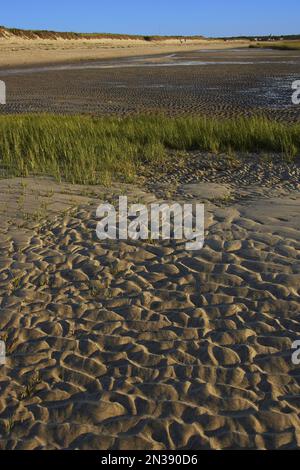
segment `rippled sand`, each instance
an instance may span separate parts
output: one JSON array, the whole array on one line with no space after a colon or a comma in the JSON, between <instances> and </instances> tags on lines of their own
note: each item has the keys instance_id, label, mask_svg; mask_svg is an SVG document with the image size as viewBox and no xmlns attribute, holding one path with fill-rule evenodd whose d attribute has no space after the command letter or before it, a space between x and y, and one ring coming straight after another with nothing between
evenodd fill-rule
<instances>
[{"instance_id":1,"label":"rippled sand","mask_svg":"<svg viewBox=\"0 0 300 470\"><path fill-rule=\"evenodd\" d=\"M0 336L6 341L8 352L7 365L1 367L0 390L0 447L18 449L157 449L300 448L299 395L299 367L291 364L292 343L299 335L300 236L298 168L289 169L290 187L271 177L268 182L248 184L246 170L231 168L232 179L207 181L184 170L181 179L163 186L160 178L152 179L152 193L142 185L115 186L111 188L59 185L45 179L1 180L2 220L0 251ZM99 242L95 234L95 209L102 200L116 201L118 194L128 194L131 202L156 202L161 187L166 191L158 197L168 200L168 189L175 200L206 202L206 241L203 250L194 253L186 251L184 242ZM234 180L234 171L239 171L236 186Z\"/></svg>"}]
</instances>

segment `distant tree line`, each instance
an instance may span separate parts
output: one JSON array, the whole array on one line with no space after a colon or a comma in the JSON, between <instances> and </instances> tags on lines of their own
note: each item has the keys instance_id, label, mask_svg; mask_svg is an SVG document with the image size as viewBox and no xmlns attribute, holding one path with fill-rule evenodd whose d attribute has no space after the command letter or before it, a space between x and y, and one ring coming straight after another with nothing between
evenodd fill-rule
<instances>
[{"instance_id":1,"label":"distant tree line","mask_svg":"<svg viewBox=\"0 0 300 470\"><path fill-rule=\"evenodd\" d=\"M224 37L220 37L214 39L225 40L238 40L259 41L269 41L290 40L300 40L300 34L296 35L277 35L257 36L240 36Z\"/></svg>"}]
</instances>

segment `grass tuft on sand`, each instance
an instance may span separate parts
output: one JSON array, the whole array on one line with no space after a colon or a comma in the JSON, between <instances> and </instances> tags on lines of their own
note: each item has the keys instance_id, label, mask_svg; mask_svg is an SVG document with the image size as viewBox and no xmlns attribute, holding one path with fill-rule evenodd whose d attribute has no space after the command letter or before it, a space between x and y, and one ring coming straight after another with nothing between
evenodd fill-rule
<instances>
[{"instance_id":1,"label":"grass tuft on sand","mask_svg":"<svg viewBox=\"0 0 300 470\"><path fill-rule=\"evenodd\" d=\"M58 181L62 180L83 184L109 184L112 178L132 181L139 173L140 165L160 163L170 156L168 150L200 150L216 152L230 152L234 151L253 152L270 152L283 153L287 158L291 159L300 154L300 124L283 124L263 117L241 118L226 120L220 120L202 117L184 117L172 118L161 115L124 117L58 116L46 115L16 115L0 116L0 166L6 174L17 176L40 174L54 176Z\"/></svg>"}]
</instances>

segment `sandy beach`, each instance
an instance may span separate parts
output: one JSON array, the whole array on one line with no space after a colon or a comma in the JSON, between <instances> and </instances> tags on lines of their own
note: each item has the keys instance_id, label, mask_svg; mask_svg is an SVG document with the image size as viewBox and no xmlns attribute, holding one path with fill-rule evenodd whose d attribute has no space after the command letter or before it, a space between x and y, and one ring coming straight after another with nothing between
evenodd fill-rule
<instances>
[{"instance_id":1,"label":"sandy beach","mask_svg":"<svg viewBox=\"0 0 300 470\"><path fill-rule=\"evenodd\" d=\"M166 163L141 168L136 182L88 186L56 181L46 175L8 178L4 172L0 181L0 339L6 343L7 363L0 367L0 449L86 449L105 450L300 449L299 366L292 363L292 343L299 338L300 274L300 156L291 161L269 152L227 154L198 151L178 152ZM216 43L160 44L98 41L30 41L5 38L0 40L0 79L6 81L8 93L7 105L1 108L2 114L33 112L108 114L123 115L164 111L171 115L205 114L218 117L249 116L259 110L282 121L299 122L299 107L290 105L290 80L300 72L300 53L241 49L203 52L205 48L220 49ZM131 202L197 202L205 204L205 246L198 252L187 251L184 241L98 241L96 234L96 209L101 202L117 203L118 196L126 194ZM48 70L29 70L32 65L49 66ZM140 56L140 67L132 64ZM284 83L279 91L275 83ZM276 92L283 98L278 104Z\"/></svg>"},{"instance_id":2,"label":"sandy beach","mask_svg":"<svg viewBox=\"0 0 300 470\"><path fill-rule=\"evenodd\" d=\"M58 39L54 40L44 39L34 39L34 40L19 38L15 36L0 38L0 67L7 67L23 65L42 64L89 60L105 59L158 54L186 51L192 51L201 48L208 49L221 48L243 47L248 46L249 41L226 41L199 39L198 40L188 39L184 41L172 39L160 41L150 42L140 39L113 39L105 38L100 40L96 39L82 40Z\"/></svg>"}]
</instances>

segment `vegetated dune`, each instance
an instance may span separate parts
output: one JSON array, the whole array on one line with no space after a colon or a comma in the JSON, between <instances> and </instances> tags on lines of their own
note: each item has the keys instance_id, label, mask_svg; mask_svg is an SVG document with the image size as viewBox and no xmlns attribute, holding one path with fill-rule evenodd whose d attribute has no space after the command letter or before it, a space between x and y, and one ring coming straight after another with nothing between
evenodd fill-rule
<instances>
[{"instance_id":1,"label":"vegetated dune","mask_svg":"<svg viewBox=\"0 0 300 470\"><path fill-rule=\"evenodd\" d=\"M4 179L0 183L2 225L0 236L0 338L6 342L7 362L1 369L0 396L0 449L157 449L299 449L299 366L292 362L293 342L299 338L300 229L299 224L299 163L291 165L272 154L268 160L255 155L233 160L227 155L212 158L203 152L176 161L170 174L160 174L160 167L155 165L148 191L136 185L85 186L58 184L44 178ZM100 202L109 201L115 205L120 194L128 194L129 203L167 201L171 191L172 200L191 203L205 202L206 222L205 245L201 251L187 251L183 240L101 241L96 238L96 209Z\"/></svg>"},{"instance_id":2,"label":"vegetated dune","mask_svg":"<svg viewBox=\"0 0 300 470\"><path fill-rule=\"evenodd\" d=\"M24 39L70 39L68 40L75 39L79 40L84 39L128 39L150 41L161 41L186 39L187 40L195 40L204 39L204 37L200 35L192 36L186 36L172 35L168 36L152 35L135 35L125 34L103 33L89 33L67 32L61 32L45 30L30 30L14 28L7 28L3 26L0 26L0 37L7 38L17 37Z\"/></svg>"},{"instance_id":3,"label":"vegetated dune","mask_svg":"<svg viewBox=\"0 0 300 470\"><path fill-rule=\"evenodd\" d=\"M221 39L208 39L201 36L156 36L98 33L83 33L25 30L0 26L0 66L27 65L37 63L65 62L79 60L85 60L153 54L168 53L185 50L194 50L198 48L229 48L235 45L249 45L249 41L225 41Z\"/></svg>"}]
</instances>

